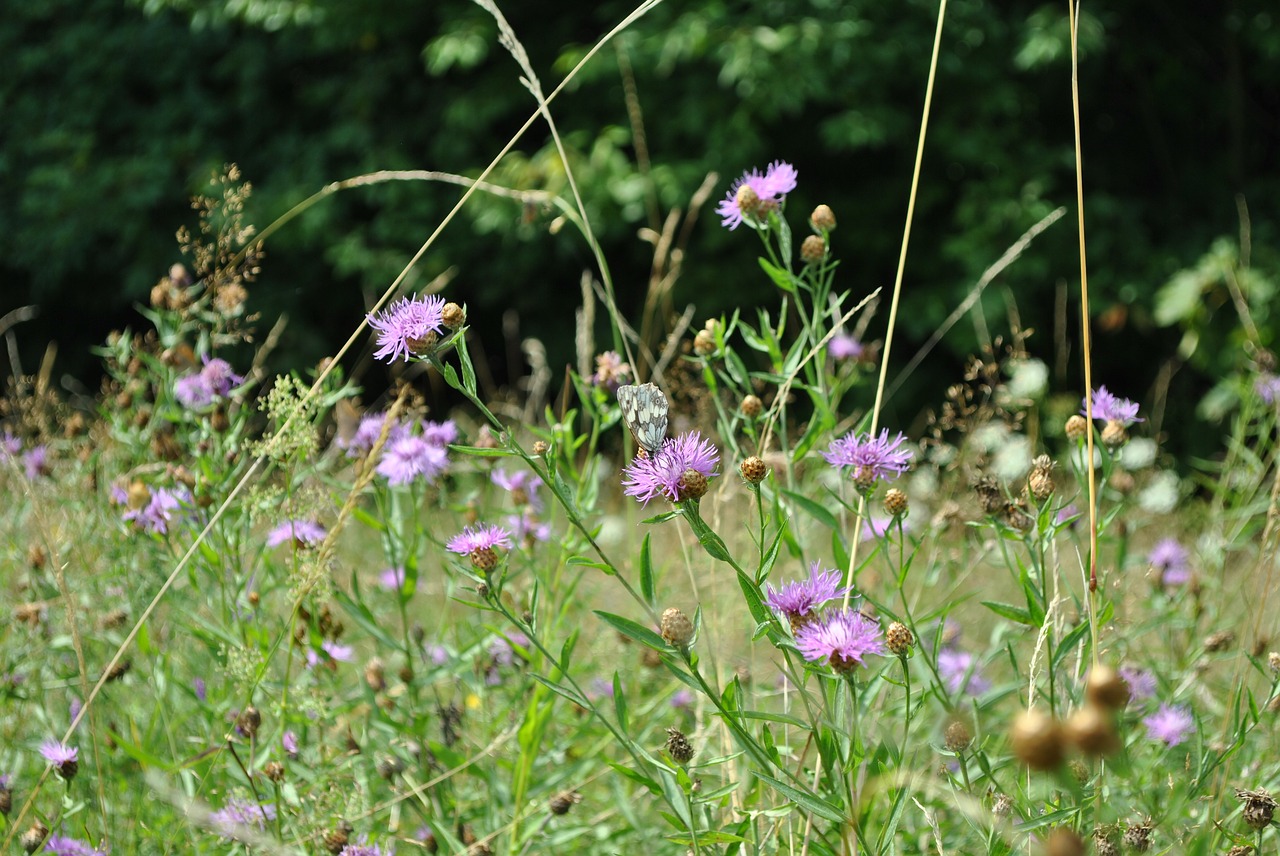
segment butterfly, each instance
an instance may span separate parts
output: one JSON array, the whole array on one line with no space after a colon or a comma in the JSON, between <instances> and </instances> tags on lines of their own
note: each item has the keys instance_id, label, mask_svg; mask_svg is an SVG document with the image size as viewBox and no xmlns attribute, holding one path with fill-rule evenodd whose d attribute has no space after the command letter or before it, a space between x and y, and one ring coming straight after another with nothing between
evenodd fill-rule
<instances>
[{"instance_id":1,"label":"butterfly","mask_svg":"<svg viewBox=\"0 0 1280 856\"><path fill-rule=\"evenodd\" d=\"M642 451L647 454L656 454L666 439L668 424L668 400L662 391L651 382L640 385L623 385L618 388L617 397L626 425Z\"/></svg>"}]
</instances>

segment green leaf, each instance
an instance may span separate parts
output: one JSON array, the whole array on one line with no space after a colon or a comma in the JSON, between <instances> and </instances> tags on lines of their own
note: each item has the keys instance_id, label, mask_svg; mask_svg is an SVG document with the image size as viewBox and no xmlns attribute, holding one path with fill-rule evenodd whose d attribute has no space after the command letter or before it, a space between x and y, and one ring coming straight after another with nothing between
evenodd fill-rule
<instances>
[{"instance_id":1,"label":"green leaf","mask_svg":"<svg viewBox=\"0 0 1280 856\"><path fill-rule=\"evenodd\" d=\"M807 811L834 823L846 823L849 819L841 809L814 795L799 790L759 771L754 771L754 775L772 787L785 797Z\"/></svg>"},{"instance_id":2,"label":"green leaf","mask_svg":"<svg viewBox=\"0 0 1280 856\"><path fill-rule=\"evenodd\" d=\"M1033 627L1040 627L1040 622L1034 620L1028 610L1008 604L996 602L983 601L982 605L986 606L998 615L1020 624Z\"/></svg>"},{"instance_id":3,"label":"green leaf","mask_svg":"<svg viewBox=\"0 0 1280 856\"><path fill-rule=\"evenodd\" d=\"M450 450L464 455L482 457L514 457L515 453L502 448L485 448L453 444L446 447Z\"/></svg>"},{"instance_id":4,"label":"green leaf","mask_svg":"<svg viewBox=\"0 0 1280 856\"><path fill-rule=\"evenodd\" d=\"M823 525L832 530L839 530L839 524L834 514L825 506L797 492L785 489L781 492L793 503Z\"/></svg>"},{"instance_id":5,"label":"green leaf","mask_svg":"<svg viewBox=\"0 0 1280 856\"><path fill-rule=\"evenodd\" d=\"M623 686L618 672L615 671L613 675L613 697L615 712L620 729L624 732L630 731L629 722L629 713Z\"/></svg>"},{"instance_id":6,"label":"green leaf","mask_svg":"<svg viewBox=\"0 0 1280 856\"><path fill-rule=\"evenodd\" d=\"M585 566L600 570L610 575L615 575L616 571L613 567L606 563L591 560L585 557L575 556L567 560L566 564L572 566Z\"/></svg>"},{"instance_id":7,"label":"green leaf","mask_svg":"<svg viewBox=\"0 0 1280 856\"><path fill-rule=\"evenodd\" d=\"M642 595L647 603L654 604L656 598L655 583L650 550L650 533L646 533L642 542L640 557L640 587Z\"/></svg>"},{"instance_id":8,"label":"green leaf","mask_svg":"<svg viewBox=\"0 0 1280 856\"><path fill-rule=\"evenodd\" d=\"M1083 620L1057 643L1053 658L1053 668L1057 668L1065 657L1072 653L1081 639L1089 633L1090 626L1088 620Z\"/></svg>"},{"instance_id":9,"label":"green leaf","mask_svg":"<svg viewBox=\"0 0 1280 856\"><path fill-rule=\"evenodd\" d=\"M624 635L649 647L661 650L666 650L668 646L661 636L644 626L621 616L595 609L594 614Z\"/></svg>"},{"instance_id":10,"label":"green leaf","mask_svg":"<svg viewBox=\"0 0 1280 856\"><path fill-rule=\"evenodd\" d=\"M759 258L758 261L762 269L777 286L785 292L792 293L795 291L795 286L792 276L786 271L775 266L763 258Z\"/></svg>"},{"instance_id":11,"label":"green leaf","mask_svg":"<svg viewBox=\"0 0 1280 856\"><path fill-rule=\"evenodd\" d=\"M591 706L587 699L578 694L570 688L561 686L542 676L536 673L530 673L533 679L558 695L583 708L588 708Z\"/></svg>"}]
</instances>

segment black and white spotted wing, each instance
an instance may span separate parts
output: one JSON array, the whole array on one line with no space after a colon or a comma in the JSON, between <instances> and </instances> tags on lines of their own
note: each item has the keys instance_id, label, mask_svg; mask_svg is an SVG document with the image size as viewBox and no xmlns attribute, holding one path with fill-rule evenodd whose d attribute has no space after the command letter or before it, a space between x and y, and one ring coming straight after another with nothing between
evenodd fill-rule
<instances>
[{"instance_id":1,"label":"black and white spotted wing","mask_svg":"<svg viewBox=\"0 0 1280 856\"><path fill-rule=\"evenodd\" d=\"M624 420L640 448L647 454L655 454L666 440L668 425L668 401L663 392L651 382L640 385L625 385L618 388L617 399L621 407Z\"/></svg>"}]
</instances>

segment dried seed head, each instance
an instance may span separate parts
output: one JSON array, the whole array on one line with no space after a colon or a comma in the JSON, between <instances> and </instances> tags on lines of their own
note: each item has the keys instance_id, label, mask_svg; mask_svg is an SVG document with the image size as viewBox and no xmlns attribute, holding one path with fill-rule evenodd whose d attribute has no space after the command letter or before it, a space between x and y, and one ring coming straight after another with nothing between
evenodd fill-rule
<instances>
[{"instance_id":1,"label":"dried seed head","mask_svg":"<svg viewBox=\"0 0 1280 856\"><path fill-rule=\"evenodd\" d=\"M1107 824L1096 827L1093 833L1094 848L1095 856L1119 856L1120 851L1119 844L1119 828L1114 824Z\"/></svg>"},{"instance_id":2,"label":"dried seed head","mask_svg":"<svg viewBox=\"0 0 1280 856\"><path fill-rule=\"evenodd\" d=\"M836 226L836 220L832 209L827 204L819 204L813 211L810 216L810 225L816 230L822 232L833 230Z\"/></svg>"},{"instance_id":3,"label":"dried seed head","mask_svg":"<svg viewBox=\"0 0 1280 856\"><path fill-rule=\"evenodd\" d=\"M706 494L708 487L707 477L697 470L687 468L681 476L677 484L677 501L699 500Z\"/></svg>"},{"instance_id":4,"label":"dried seed head","mask_svg":"<svg viewBox=\"0 0 1280 856\"><path fill-rule=\"evenodd\" d=\"M693 758L696 751L682 732L675 728L667 728L668 738L665 745L666 751L674 761L683 765L688 763Z\"/></svg>"},{"instance_id":5,"label":"dried seed head","mask_svg":"<svg viewBox=\"0 0 1280 856\"><path fill-rule=\"evenodd\" d=\"M564 791L552 797L549 803L549 808L552 814L557 815L564 815L568 813L575 804L581 802L581 795L574 791Z\"/></svg>"},{"instance_id":6,"label":"dried seed head","mask_svg":"<svg viewBox=\"0 0 1280 856\"><path fill-rule=\"evenodd\" d=\"M532 447L533 455L544 456L549 452L549 444L544 441L538 440L540 441L535 441Z\"/></svg>"},{"instance_id":7,"label":"dried seed head","mask_svg":"<svg viewBox=\"0 0 1280 856\"><path fill-rule=\"evenodd\" d=\"M442 322L446 328L455 331L464 326L466 322L466 314L464 308L453 302L448 302L442 308Z\"/></svg>"},{"instance_id":8,"label":"dried seed head","mask_svg":"<svg viewBox=\"0 0 1280 856\"><path fill-rule=\"evenodd\" d=\"M1078 414L1074 414L1067 419L1065 426L1065 434L1068 440L1075 442L1082 440L1085 436L1088 426L1087 420L1082 416Z\"/></svg>"},{"instance_id":9,"label":"dried seed head","mask_svg":"<svg viewBox=\"0 0 1280 856\"><path fill-rule=\"evenodd\" d=\"M751 456L742 461L740 465L740 473L744 480L751 484L758 484L764 479L767 474L767 467L763 459L757 456Z\"/></svg>"},{"instance_id":10,"label":"dried seed head","mask_svg":"<svg viewBox=\"0 0 1280 856\"><path fill-rule=\"evenodd\" d=\"M244 736L253 739L256 735L261 725L261 715L258 709L252 706L248 706L237 716L236 723L236 728Z\"/></svg>"},{"instance_id":11,"label":"dried seed head","mask_svg":"<svg viewBox=\"0 0 1280 856\"><path fill-rule=\"evenodd\" d=\"M1029 492L1037 501L1042 503L1052 495L1055 489L1055 485L1053 477L1054 462L1046 455L1041 455L1034 460L1032 470L1028 478L1027 487Z\"/></svg>"},{"instance_id":12,"label":"dried seed head","mask_svg":"<svg viewBox=\"0 0 1280 856\"><path fill-rule=\"evenodd\" d=\"M1273 652L1268 653L1268 666L1273 672L1280 673L1280 652Z\"/></svg>"},{"instance_id":13,"label":"dried seed head","mask_svg":"<svg viewBox=\"0 0 1280 856\"><path fill-rule=\"evenodd\" d=\"M332 854L340 854L348 845L353 827L346 820L341 820L335 827L325 832L322 840L326 851Z\"/></svg>"},{"instance_id":14,"label":"dried seed head","mask_svg":"<svg viewBox=\"0 0 1280 856\"><path fill-rule=\"evenodd\" d=\"M1146 852L1151 846L1151 833L1153 826L1152 818L1148 817L1139 823L1130 825L1124 832L1123 843L1128 848L1138 853Z\"/></svg>"},{"instance_id":15,"label":"dried seed head","mask_svg":"<svg viewBox=\"0 0 1280 856\"><path fill-rule=\"evenodd\" d=\"M274 783L280 783L284 778L285 774L285 770L284 766L281 762L273 760L265 764L263 768L263 773L266 778Z\"/></svg>"},{"instance_id":16,"label":"dried seed head","mask_svg":"<svg viewBox=\"0 0 1280 856\"><path fill-rule=\"evenodd\" d=\"M910 653L915 641L911 630L903 623L896 621L890 624L886 630L886 649L895 656L904 657Z\"/></svg>"},{"instance_id":17,"label":"dried seed head","mask_svg":"<svg viewBox=\"0 0 1280 856\"><path fill-rule=\"evenodd\" d=\"M12 793L5 783L0 780L0 816L8 817L12 809Z\"/></svg>"},{"instance_id":18,"label":"dried seed head","mask_svg":"<svg viewBox=\"0 0 1280 856\"><path fill-rule=\"evenodd\" d=\"M982 476L975 481L973 487L978 496L980 507L984 513L990 515L999 513L1005 508L1006 500L998 482L993 476Z\"/></svg>"},{"instance_id":19,"label":"dried seed head","mask_svg":"<svg viewBox=\"0 0 1280 856\"><path fill-rule=\"evenodd\" d=\"M49 828L39 821L35 821L20 837L20 843L25 852L29 854L35 852L42 844L49 835Z\"/></svg>"},{"instance_id":20,"label":"dried seed head","mask_svg":"<svg viewBox=\"0 0 1280 856\"><path fill-rule=\"evenodd\" d=\"M715 352L716 345L714 335L709 331L704 329L697 332L694 339L693 348L696 355L703 356L709 356Z\"/></svg>"},{"instance_id":21,"label":"dried seed head","mask_svg":"<svg viewBox=\"0 0 1280 856\"><path fill-rule=\"evenodd\" d=\"M1216 653L1226 650L1232 646L1235 642L1236 637L1234 632L1230 630L1222 630L1213 633L1204 639L1204 646L1207 653Z\"/></svg>"},{"instance_id":22,"label":"dried seed head","mask_svg":"<svg viewBox=\"0 0 1280 856\"><path fill-rule=\"evenodd\" d=\"M901 490L897 488L891 488L886 491L883 502L884 509L890 516L896 518L903 517L909 512L909 503L907 495Z\"/></svg>"},{"instance_id":23,"label":"dried seed head","mask_svg":"<svg viewBox=\"0 0 1280 856\"><path fill-rule=\"evenodd\" d=\"M1094 757L1113 754L1120 749L1121 744L1112 713L1108 710L1093 704L1089 704L1074 712L1065 723L1065 729L1068 740L1073 744L1085 755Z\"/></svg>"},{"instance_id":24,"label":"dried seed head","mask_svg":"<svg viewBox=\"0 0 1280 856\"><path fill-rule=\"evenodd\" d=\"M1236 845L1227 850L1227 856L1249 856L1254 853L1254 848L1250 845Z\"/></svg>"},{"instance_id":25,"label":"dried seed head","mask_svg":"<svg viewBox=\"0 0 1280 856\"><path fill-rule=\"evenodd\" d=\"M742 398L739 408L741 414L749 420L754 420L759 417L763 410L763 404L760 398L753 394L748 394Z\"/></svg>"},{"instance_id":26,"label":"dried seed head","mask_svg":"<svg viewBox=\"0 0 1280 856\"><path fill-rule=\"evenodd\" d=\"M1089 771L1087 766L1080 759L1071 759L1067 764L1068 771L1079 785L1083 785L1089 780Z\"/></svg>"},{"instance_id":27,"label":"dried seed head","mask_svg":"<svg viewBox=\"0 0 1280 856\"><path fill-rule=\"evenodd\" d=\"M1129 438L1125 423L1119 420L1109 420L1105 425L1101 434L1101 440L1108 448L1114 450L1125 444Z\"/></svg>"},{"instance_id":28,"label":"dried seed head","mask_svg":"<svg viewBox=\"0 0 1280 856\"><path fill-rule=\"evenodd\" d=\"M998 817L1008 816L1012 812L1013 804L1011 797L1004 793L997 793L994 798L991 807L992 814Z\"/></svg>"},{"instance_id":29,"label":"dried seed head","mask_svg":"<svg viewBox=\"0 0 1280 856\"><path fill-rule=\"evenodd\" d=\"M1064 757L1065 742L1059 723L1049 715L1033 710L1021 712L1014 721L1010 733L1010 740L1014 753L1022 763L1037 771L1050 771L1060 766Z\"/></svg>"},{"instance_id":30,"label":"dried seed head","mask_svg":"<svg viewBox=\"0 0 1280 856\"><path fill-rule=\"evenodd\" d=\"M800 256L803 262L807 264L815 264L822 261L826 256L826 243L823 238L817 235L810 235L805 238L801 245Z\"/></svg>"},{"instance_id":31,"label":"dried seed head","mask_svg":"<svg viewBox=\"0 0 1280 856\"><path fill-rule=\"evenodd\" d=\"M1096 665L1091 670L1086 681L1086 697L1093 704L1108 710L1120 710L1128 703L1130 693L1128 685L1115 668L1104 665Z\"/></svg>"},{"instance_id":32,"label":"dried seed head","mask_svg":"<svg viewBox=\"0 0 1280 856\"><path fill-rule=\"evenodd\" d=\"M1243 811L1243 818L1245 822L1251 829L1260 830L1271 824L1274 816L1275 809L1279 804L1265 789L1250 790L1236 789L1236 797L1244 804Z\"/></svg>"},{"instance_id":33,"label":"dried seed head","mask_svg":"<svg viewBox=\"0 0 1280 856\"><path fill-rule=\"evenodd\" d=\"M971 730L965 722L959 719L955 719L946 728L944 734L944 747L949 751L959 753L968 748L972 742L973 736Z\"/></svg>"},{"instance_id":34,"label":"dried seed head","mask_svg":"<svg viewBox=\"0 0 1280 856\"><path fill-rule=\"evenodd\" d=\"M694 628L692 621L678 608L672 607L665 610L661 616L660 631L662 638L672 646L677 648L686 649L693 640Z\"/></svg>"}]
</instances>

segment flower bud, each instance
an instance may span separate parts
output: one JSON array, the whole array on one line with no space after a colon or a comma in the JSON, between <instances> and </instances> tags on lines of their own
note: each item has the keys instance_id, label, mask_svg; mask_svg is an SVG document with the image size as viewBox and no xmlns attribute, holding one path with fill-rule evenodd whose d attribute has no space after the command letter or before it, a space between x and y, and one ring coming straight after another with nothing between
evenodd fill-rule
<instances>
[{"instance_id":1,"label":"flower bud","mask_svg":"<svg viewBox=\"0 0 1280 856\"><path fill-rule=\"evenodd\" d=\"M667 752L673 760L680 764L687 764L693 757L696 751L682 732L675 728L667 728L668 736L665 746Z\"/></svg>"},{"instance_id":2,"label":"flower bud","mask_svg":"<svg viewBox=\"0 0 1280 856\"><path fill-rule=\"evenodd\" d=\"M694 626L692 622L679 608L672 607L665 610L661 616L660 629L660 634L666 642L676 648L687 649L693 639L694 633Z\"/></svg>"},{"instance_id":3,"label":"flower bud","mask_svg":"<svg viewBox=\"0 0 1280 856\"><path fill-rule=\"evenodd\" d=\"M1088 427L1088 423L1084 417L1078 414L1074 414L1067 419L1065 426L1065 434L1068 439L1073 442L1077 442L1084 438L1086 432Z\"/></svg>"},{"instance_id":4,"label":"flower bud","mask_svg":"<svg viewBox=\"0 0 1280 856\"><path fill-rule=\"evenodd\" d=\"M836 226L836 220L832 209L827 204L819 204L813 211L810 216L809 221L811 226L815 231L822 232L827 232L833 230Z\"/></svg>"},{"instance_id":5,"label":"flower bud","mask_svg":"<svg viewBox=\"0 0 1280 856\"><path fill-rule=\"evenodd\" d=\"M760 398L753 394L749 394L744 396L740 403L739 409L743 416L752 421L759 417L763 409L763 404Z\"/></svg>"},{"instance_id":6,"label":"flower bud","mask_svg":"<svg viewBox=\"0 0 1280 856\"><path fill-rule=\"evenodd\" d=\"M464 309L456 303L450 302L444 305L442 309L442 322L447 329L455 331L464 326L466 322L466 314Z\"/></svg>"},{"instance_id":7,"label":"flower bud","mask_svg":"<svg viewBox=\"0 0 1280 856\"><path fill-rule=\"evenodd\" d=\"M890 488L886 493L883 502L884 509L891 517L896 518L904 517L909 512L909 504L907 495L901 490L897 488Z\"/></svg>"},{"instance_id":8,"label":"flower bud","mask_svg":"<svg viewBox=\"0 0 1280 856\"><path fill-rule=\"evenodd\" d=\"M757 456L752 456L745 459L740 465L740 473L744 480L753 485L758 484L764 479L767 474L767 467L763 459Z\"/></svg>"},{"instance_id":9,"label":"flower bud","mask_svg":"<svg viewBox=\"0 0 1280 856\"><path fill-rule=\"evenodd\" d=\"M802 243L800 251L800 256L803 262L807 264L815 264L822 261L826 257L827 251L826 243L823 238L817 235L811 235L806 237Z\"/></svg>"},{"instance_id":10,"label":"flower bud","mask_svg":"<svg viewBox=\"0 0 1280 856\"><path fill-rule=\"evenodd\" d=\"M1064 755L1064 741L1060 725L1055 719L1039 711L1028 710L1020 713L1014 721L1010 733L1010 740L1014 753L1022 763L1037 771L1047 771L1055 769L1062 763Z\"/></svg>"}]
</instances>

